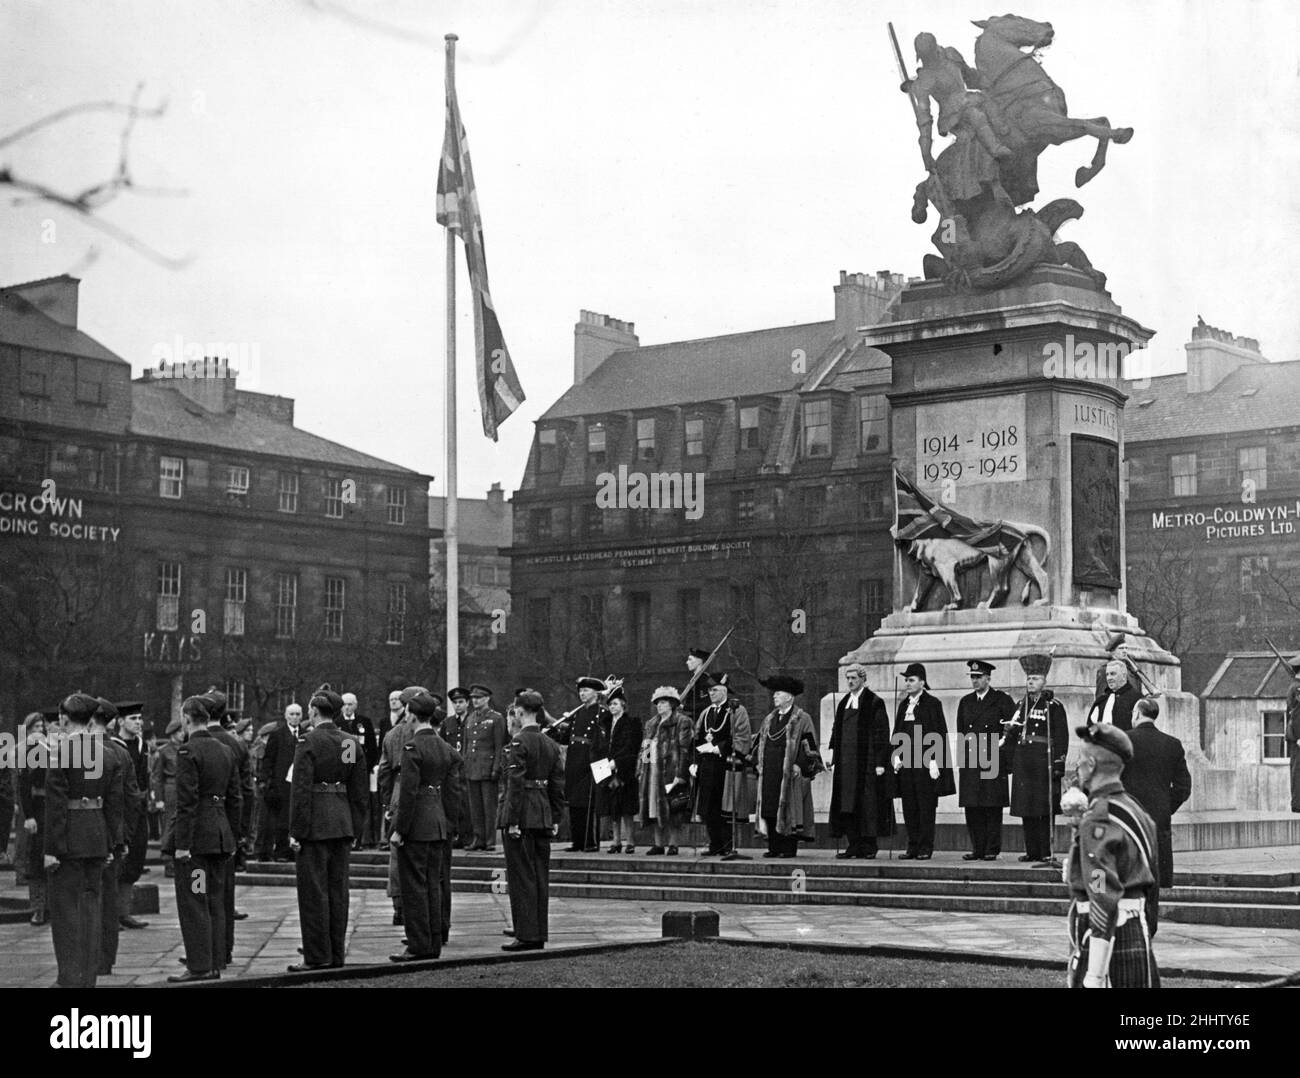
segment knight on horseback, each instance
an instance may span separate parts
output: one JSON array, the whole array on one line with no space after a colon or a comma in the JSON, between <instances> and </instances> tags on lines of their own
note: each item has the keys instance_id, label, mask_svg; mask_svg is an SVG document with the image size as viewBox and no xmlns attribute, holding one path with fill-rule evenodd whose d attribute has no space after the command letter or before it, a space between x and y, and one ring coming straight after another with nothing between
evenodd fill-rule
<instances>
[{"instance_id":1,"label":"knight on horseback","mask_svg":"<svg viewBox=\"0 0 1300 1078\"><path fill-rule=\"evenodd\" d=\"M937 124L940 136L969 132L992 157L1005 159L1013 153L996 136L988 116L995 107L982 93L967 88L978 80L978 73L967 64L957 49L939 46L933 33L920 33L914 40L919 65L916 77L903 83L901 89L914 97L923 160L928 170L933 171L935 164L932 154L932 126L934 122L928 101L932 97L939 105Z\"/></svg>"}]
</instances>

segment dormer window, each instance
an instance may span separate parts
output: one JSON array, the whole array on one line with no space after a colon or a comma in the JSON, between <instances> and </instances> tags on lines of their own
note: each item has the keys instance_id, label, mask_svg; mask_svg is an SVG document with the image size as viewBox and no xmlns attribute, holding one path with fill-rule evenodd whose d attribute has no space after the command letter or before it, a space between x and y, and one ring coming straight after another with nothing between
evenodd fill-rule
<instances>
[{"instance_id":1,"label":"dormer window","mask_svg":"<svg viewBox=\"0 0 1300 1078\"><path fill-rule=\"evenodd\" d=\"M607 430L599 424L588 428L588 464L597 467L604 467L606 462L607 444Z\"/></svg>"},{"instance_id":2,"label":"dormer window","mask_svg":"<svg viewBox=\"0 0 1300 1078\"><path fill-rule=\"evenodd\" d=\"M558 451L558 441L556 428L540 430L538 434L538 444L539 450L538 469L541 474L553 474L559 470Z\"/></svg>"},{"instance_id":3,"label":"dormer window","mask_svg":"<svg viewBox=\"0 0 1300 1078\"><path fill-rule=\"evenodd\" d=\"M759 439L760 410L757 406L741 407L739 413L739 449L744 450L756 450L760 448Z\"/></svg>"},{"instance_id":4,"label":"dormer window","mask_svg":"<svg viewBox=\"0 0 1300 1078\"><path fill-rule=\"evenodd\" d=\"M693 418L685 420L685 456L703 456L704 436L704 420L699 418Z\"/></svg>"},{"instance_id":5,"label":"dormer window","mask_svg":"<svg viewBox=\"0 0 1300 1078\"><path fill-rule=\"evenodd\" d=\"M653 418L637 419L636 426L637 454L637 460L654 460L656 455L655 422Z\"/></svg>"},{"instance_id":6,"label":"dormer window","mask_svg":"<svg viewBox=\"0 0 1300 1078\"><path fill-rule=\"evenodd\" d=\"M829 400L807 401L802 405L802 455L805 459L826 458L831 457L831 404Z\"/></svg>"},{"instance_id":7,"label":"dormer window","mask_svg":"<svg viewBox=\"0 0 1300 1078\"><path fill-rule=\"evenodd\" d=\"M883 394L871 394L859 398L859 416L860 452L888 449L887 412L886 400Z\"/></svg>"}]
</instances>

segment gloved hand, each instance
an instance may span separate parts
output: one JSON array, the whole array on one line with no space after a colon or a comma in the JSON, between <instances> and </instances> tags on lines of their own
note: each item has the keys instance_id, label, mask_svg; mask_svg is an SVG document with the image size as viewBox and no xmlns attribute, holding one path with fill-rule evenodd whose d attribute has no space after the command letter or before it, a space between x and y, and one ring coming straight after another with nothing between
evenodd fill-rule
<instances>
[{"instance_id":1,"label":"gloved hand","mask_svg":"<svg viewBox=\"0 0 1300 1078\"><path fill-rule=\"evenodd\" d=\"M697 777L698 771L698 764L693 763L689 767L689 772L692 778Z\"/></svg>"},{"instance_id":2,"label":"gloved hand","mask_svg":"<svg viewBox=\"0 0 1300 1078\"><path fill-rule=\"evenodd\" d=\"M38 826L36 818L28 818L24 820L24 829L27 834L33 834L37 833Z\"/></svg>"},{"instance_id":3,"label":"gloved hand","mask_svg":"<svg viewBox=\"0 0 1300 1078\"><path fill-rule=\"evenodd\" d=\"M885 771L884 767L875 767L875 773L877 777L884 775Z\"/></svg>"},{"instance_id":4,"label":"gloved hand","mask_svg":"<svg viewBox=\"0 0 1300 1078\"><path fill-rule=\"evenodd\" d=\"M929 765L929 772L931 779L937 781L940 776L940 770L937 761L932 760Z\"/></svg>"},{"instance_id":5,"label":"gloved hand","mask_svg":"<svg viewBox=\"0 0 1300 1078\"><path fill-rule=\"evenodd\" d=\"M902 769L902 758L895 756L892 761L893 769L896 774Z\"/></svg>"},{"instance_id":6,"label":"gloved hand","mask_svg":"<svg viewBox=\"0 0 1300 1078\"><path fill-rule=\"evenodd\" d=\"M1109 967L1114 944L1113 940L1100 940L1094 936L1089 940L1089 950L1088 969L1083 981L1083 988L1110 988Z\"/></svg>"}]
</instances>

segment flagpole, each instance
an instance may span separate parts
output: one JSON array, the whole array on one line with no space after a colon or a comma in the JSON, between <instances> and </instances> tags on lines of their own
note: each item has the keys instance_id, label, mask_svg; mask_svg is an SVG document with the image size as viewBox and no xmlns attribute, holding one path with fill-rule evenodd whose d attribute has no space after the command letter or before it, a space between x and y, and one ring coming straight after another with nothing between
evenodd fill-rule
<instances>
[{"instance_id":1,"label":"flagpole","mask_svg":"<svg viewBox=\"0 0 1300 1078\"><path fill-rule=\"evenodd\" d=\"M445 230L446 256L446 270L445 448L446 500L444 532L446 556L446 686L448 690L459 685L458 570L457 456L455 282L456 265L454 232L449 228ZM454 84L454 68L456 33L445 34L448 89Z\"/></svg>"}]
</instances>

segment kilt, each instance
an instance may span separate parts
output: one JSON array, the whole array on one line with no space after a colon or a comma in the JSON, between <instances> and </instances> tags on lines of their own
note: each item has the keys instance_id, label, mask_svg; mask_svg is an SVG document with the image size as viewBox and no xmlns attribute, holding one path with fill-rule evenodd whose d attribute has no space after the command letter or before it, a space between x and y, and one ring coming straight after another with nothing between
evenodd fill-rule
<instances>
[{"instance_id":1,"label":"kilt","mask_svg":"<svg viewBox=\"0 0 1300 1078\"><path fill-rule=\"evenodd\" d=\"M1114 988L1160 988L1159 972L1147 929L1144 912L1132 916L1116 929L1109 971L1110 986ZM1068 917L1071 952L1067 973L1067 987L1080 988L1087 972L1091 930L1089 916L1078 913L1076 904L1072 904Z\"/></svg>"}]
</instances>

